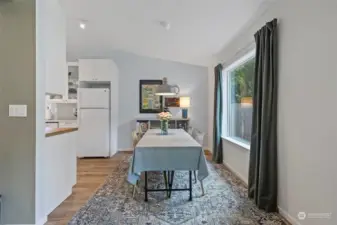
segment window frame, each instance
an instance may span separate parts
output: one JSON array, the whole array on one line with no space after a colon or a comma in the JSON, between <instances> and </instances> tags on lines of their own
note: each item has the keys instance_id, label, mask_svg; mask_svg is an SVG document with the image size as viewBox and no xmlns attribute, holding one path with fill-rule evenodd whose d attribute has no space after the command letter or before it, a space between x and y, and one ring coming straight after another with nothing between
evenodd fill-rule
<instances>
[{"instance_id":1,"label":"window frame","mask_svg":"<svg viewBox=\"0 0 337 225\"><path fill-rule=\"evenodd\" d=\"M229 136L229 107L228 105L230 96L229 93L230 77L229 75L231 71L232 71L239 66L245 63L254 58L256 58L256 50L254 47L254 49L248 52L223 69L222 71L223 95L223 103L222 122L222 138L239 146L247 150L250 150L250 143L248 144L240 141Z\"/></svg>"}]
</instances>

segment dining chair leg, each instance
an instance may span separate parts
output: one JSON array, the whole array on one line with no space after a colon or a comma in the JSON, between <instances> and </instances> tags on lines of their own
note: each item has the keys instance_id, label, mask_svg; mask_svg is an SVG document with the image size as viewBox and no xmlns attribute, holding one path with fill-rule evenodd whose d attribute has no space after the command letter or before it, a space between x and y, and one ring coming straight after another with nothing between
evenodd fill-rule
<instances>
[{"instance_id":1,"label":"dining chair leg","mask_svg":"<svg viewBox=\"0 0 337 225\"><path fill-rule=\"evenodd\" d=\"M204 190L203 181L200 181L202 193L202 196L206 195L205 194Z\"/></svg>"},{"instance_id":2,"label":"dining chair leg","mask_svg":"<svg viewBox=\"0 0 337 225\"><path fill-rule=\"evenodd\" d=\"M197 183L197 180L196 171L194 171L194 180L195 178L194 183Z\"/></svg>"},{"instance_id":3,"label":"dining chair leg","mask_svg":"<svg viewBox=\"0 0 337 225\"><path fill-rule=\"evenodd\" d=\"M133 186L133 192L132 197L134 198L136 191L137 190L139 181L137 180L136 184L134 185Z\"/></svg>"},{"instance_id":4,"label":"dining chair leg","mask_svg":"<svg viewBox=\"0 0 337 225\"><path fill-rule=\"evenodd\" d=\"M136 190L136 185L133 186L133 191L132 198L134 198Z\"/></svg>"},{"instance_id":5,"label":"dining chair leg","mask_svg":"<svg viewBox=\"0 0 337 225\"><path fill-rule=\"evenodd\" d=\"M189 201L192 201L192 171L189 171L189 195L190 193Z\"/></svg>"}]
</instances>

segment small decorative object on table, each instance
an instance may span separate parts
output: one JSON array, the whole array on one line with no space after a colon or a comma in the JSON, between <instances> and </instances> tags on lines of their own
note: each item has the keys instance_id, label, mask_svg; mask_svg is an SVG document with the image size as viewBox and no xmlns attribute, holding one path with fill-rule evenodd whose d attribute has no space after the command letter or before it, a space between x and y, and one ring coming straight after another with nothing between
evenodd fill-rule
<instances>
[{"instance_id":1,"label":"small decorative object on table","mask_svg":"<svg viewBox=\"0 0 337 225\"><path fill-rule=\"evenodd\" d=\"M162 112L158 114L158 116L160 120L160 124L161 134L163 135L167 135L168 133L168 121L172 118L172 114L169 112Z\"/></svg>"}]
</instances>

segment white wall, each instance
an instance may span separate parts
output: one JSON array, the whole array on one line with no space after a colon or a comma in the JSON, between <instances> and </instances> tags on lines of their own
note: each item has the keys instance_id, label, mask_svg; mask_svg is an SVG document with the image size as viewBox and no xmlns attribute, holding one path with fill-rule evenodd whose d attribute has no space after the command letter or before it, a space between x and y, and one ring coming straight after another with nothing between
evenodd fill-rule
<instances>
[{"instance_id":1,"label":"white wall","mask_svg":"<svg viewBox=\"0 0 337 225\"><path fill-rule=\"evenodd\" d=\"M44 41L45 59L46 87L46 92L60 95L67 96L68 90L67 91L68 83L68 71L66 59L66 18L64 10L60 4L59 0L48 0L42 5L45 12L43 16L43 20L41 24L44 30Z\"/></svg>"},{"instance_id":2,"label":"white wall","mask_svg":"<svg viewBox=\"0 0 337 225\"><path fill-rule=\"evenodd\" d=\"M47 219L47 215L45 215L44 205L45 189L45 163L46 150L45 139L45 124L44 115L45 109L46 75L45 73L46 69L45 57L46 53L45 44L46 44L45 33L45 24L46 12L45 8L46 0L36 0L36 26L35 30L36 38L36 104L36 141L35 164L35 224L39 225L45 223Z\"/></svg>"},{"instance_id":3,"label":"white wall","mask_svg":"<svg viewBox=\"0 0 337 225\"><path fill-rule=\"evenodd\" d=\"M233 143L228 141L228 140L223 139L222 141L223 145L223 161L226 166L230 169L247 184L248 184L248 176L249 156L250 151L246 149Z\"/></svg>"},{"instance_id":4,"label":"white wall","mask_svg":"<svg viewBox=\"0 0 337 225\"><path fill-rule=\"evenodd\" d=\"M131 133L136 124L135 119L138 116L148 116L148 114L139 114L139 80L144 79L162 79L163 77L167 77L170 84L178 84L180 88L180 94L192 97L191 98L191 107L189 110L189 115L191 119L191 125L206 133L208 130L208 105L207 100L208 92L207 67L195 66L186 64L139 56L133 54L120 52L114 52L111 56L118 66L119 72L119 114L118 137L118 146L119 150L132 148L132 142ZM156 114L150 114L155 118ZM207 142L206 140L205 146L207 146Z\"/></svg>"},{"instance_id":5,"label":"white wall","mask_svg":"<svg viewBox=\"0 0 337 225\"><path fill-rule=\"evenodd\" d=\"M45 196L48 196L46 184L46 160L48 147L45 143L45 122L44 118L45 106L45 92L61 94L64 95L67 91L67 81L66 48L65 19L65 14L58 0L51 0L47 1L43 0L35 0L36 4L36 24L35 28L36 38L36 126L35 179L35 224L44 224L47 219L45 199Z\"/></svg>"},{"instance_id":6,"label":"white wall","mask_svg":"<svg viewBox=\"0 0 337 225\"><path fill-rule=\"evenodd\" d=\"M337 177L336 173L337 143L337 123L336 119L337 109L335 100L337 96L337 68L336 64L337 40L337 31L336 27L337 15L337 2L333 0L318 1L314 0L281 0L275 2L267 12L256 19L252 25L246 28L229 44L218 55L219 61L231 60L237 51L252 42L254 33L267 22L275 18L279 18L279 82L278 127L278 151L279 191L279 206L282 213L295 223L305 225L330 225L337 224ZM224 161L245 178L248 176L247 169L247 159L249 152L224 140ZM332 219L307 219L299 222L295 220L299 211L310 213L332 213Z\"/></svg>"}]
</instances>

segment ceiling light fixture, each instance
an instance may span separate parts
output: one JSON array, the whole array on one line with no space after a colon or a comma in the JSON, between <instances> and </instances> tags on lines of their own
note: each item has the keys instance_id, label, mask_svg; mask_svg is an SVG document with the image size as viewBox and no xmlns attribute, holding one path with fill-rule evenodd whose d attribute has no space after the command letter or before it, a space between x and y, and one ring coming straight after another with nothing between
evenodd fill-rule
<instances>
[{"instance_id":1,"label":"ceiling light fixture","mask_svg":"<svg viewBox=\"0 0 337 225\"><path fill-rule=\"evenodd\" d=\"M156 90L155 95L164 96L173 96L179 94L180 90L179 86L175 85L170 85L167 83L167 79L165 76L163 79L162 85L159 85Z\"/></svg>"},{"instance_id":2,"label":"ceiling light fixture","mask_svg":"<svg viewBox=\"0 0 337 225\"><path fill-rule=\"evenodd\" d=\"M170 23L165 21L160 21L159 24L164 28L167 30L169 30L171 27Z\"/></svg>"},{"instance_id":3,"label":"ceiling light fixture","mask_svg":"<svg viewBox=\"0 0 337 225\"><path fill-rule=\"evenodd\" d=\"M83 21L81 21L79 26L80 26L81 29L86 29L86 23Z\"/></svg>"}]
</instances>

